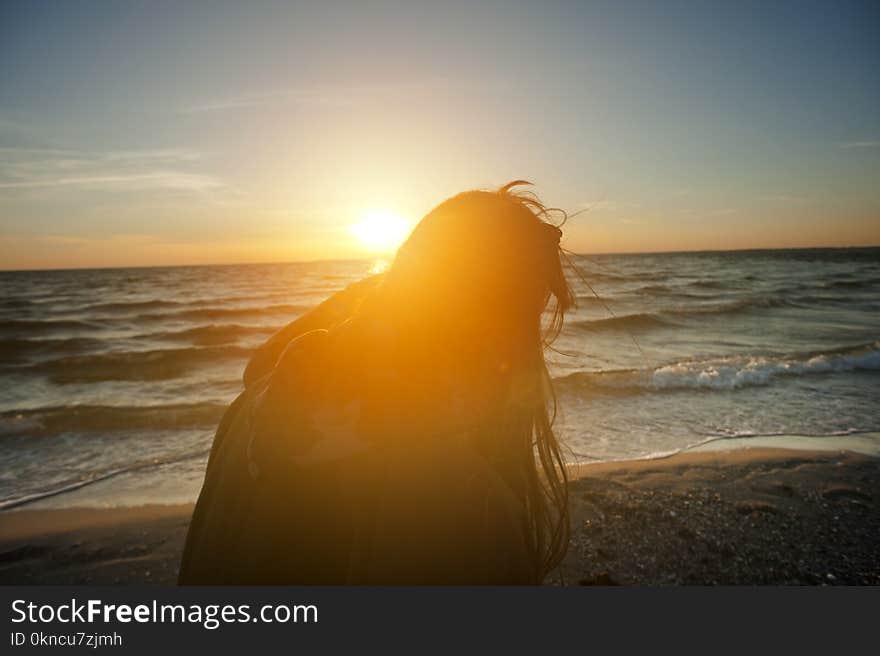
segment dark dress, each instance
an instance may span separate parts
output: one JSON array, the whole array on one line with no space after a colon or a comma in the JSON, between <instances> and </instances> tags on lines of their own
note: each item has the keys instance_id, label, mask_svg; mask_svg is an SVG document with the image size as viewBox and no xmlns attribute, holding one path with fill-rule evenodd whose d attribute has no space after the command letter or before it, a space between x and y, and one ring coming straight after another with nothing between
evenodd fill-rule
<instances>
[{"instance_id":1,"label":"dark dress","mask_svg":"<svg viewBox=\"0 0 880 656\"><path fill-rule=\"evenodd\" d=\"M427 425L402 439L377 440L362 434L358 398L333 403L312 394L314 380L320 379L336 335L336 326L380 280L377 276L352 285L280 331L258 350L244 373L245 389L227 410L216 433L203 486L188 533L179 575L180 584L530 584L539 582L527 544L525 516L521 502L486 459L473 448L466 432L435 436Z\"/></svg>"}]
</instances>

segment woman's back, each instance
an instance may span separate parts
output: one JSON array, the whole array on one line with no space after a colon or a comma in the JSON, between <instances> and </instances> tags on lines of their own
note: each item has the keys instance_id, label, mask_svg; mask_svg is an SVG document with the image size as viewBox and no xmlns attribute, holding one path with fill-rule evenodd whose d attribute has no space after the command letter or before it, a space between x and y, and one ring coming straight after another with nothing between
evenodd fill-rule
<instances>
[{"instance_id":1,"label":"woman's back","mask_svg":"<svg viewBox=\"0 0 880 656\"><path fill-rule=\"evenodd\" d=\"M333 412L325 409L309 390L308 377L326 364L328 344L334 337L324 329L296 337L271 370L248 386L228 410L217 432L204 485L188 535L180 576L182 584L370 584L535 583L537 576L528 553L521 502L486 459L475 448L467 431L442 431L425 440L430 433L368 440L360 434L360 403L356 398ZM448 416L422 419L425 426L435 426L448 420Z\"/></svg>"}]
</instances>

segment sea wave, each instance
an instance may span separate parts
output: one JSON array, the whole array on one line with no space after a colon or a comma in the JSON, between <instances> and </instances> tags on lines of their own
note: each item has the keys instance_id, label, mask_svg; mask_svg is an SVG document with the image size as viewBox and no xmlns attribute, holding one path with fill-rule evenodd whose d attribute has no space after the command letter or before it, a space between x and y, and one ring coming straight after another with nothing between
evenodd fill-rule
<instances>
[{"instance_id":1,"label":"sea wave","mask_svg":"<svg viewBox=\"0 0 880 656\"><path fill-rule=\"evenodd\" d=\"M579 331L595 331L609 329L645 329L678 325L683 321L695 318L701 318L712 315L721 315L736 314L755 310L784 307L792 304L788 299L774 296L757 296L740 299L660 310L650 312L642 312L585 320L576 320L568 322L566 326Z\"/></svg>"},{"instance_id":2,"label":"sea wave","mask_svg":"<svg viewBox=\"0 0 880 656\"><path fill-rule=\"evenodd\" d=\"M291 318L308 310L312 307L307 305L282 304L276 305L253 307L208 307L168 312L137 314L136 321L140 321L195 320L207 320L207 321L240 317L287 317Z\"/></svg>"},{"instance_id":3,"label":"sea wave","mask_svg":"<svg viewBox=\"0 0 880 656\"><path fill-rule=\"evenodd\" d=\"M41 437L68 433L127 431L137 429L157 430L208 427L216 425L226 408L226 404L214 403L175 404L144 406L122 406L88 405L56 406L0 412L0 437Z\"/></svg>"},{"instance_id":4,"label":"sea wave","mask_svg":"<svg viewBox=\"0 0 880 656\"><path fill-rule=\"evenodd\" d=\"M85 306L81 311L86 312L131 312L167 308L175 308L189 305L179 301L168 301L156 299L141 301L131 301L93 304Z\"/></svg>"},{"instance_id":5,"label":"sea wave","mask_svg":"<svg viewBox=\"0 0 880 656\"><path fill-rule=\"evenodd\" d=\"M109 467L78 478L72 478L53 485L45 489L19 496L4 499L0 499L0 511L3 511L69 492L122 475L144 470L153 469L185 461L207 456L211 449L200 449L195 451L163 458L153 458L135 462L126 466L118 467Z\"/></svg>"},{"instance_id":6,"label":"sea wave","mask_svg":"<svg viewBox=\"0 0 880 656\"><path fill-rule=\"evenodd\" d=\"M659 313L635 313L626 315L613 316L600 319L588 320L577 320L566 323L566 328L588 332L609 329L647 329L675 325L672 321L665 318Z\"/></svg>"},{"instance_id":7,"label":"sea wave","mask_svg":"<svg viewBox=\"0 0 880 656\"><path fill-rule=\"evenodd\" d=\"M162 340L188 343L202 346L228 344L233 343L243 338L259 335L266 335L274 333L278 328L271 326L248 326L236 324L210 324L177 331L165 331L140 335L136 339Z\"/></svg>"},{"instance_id":8,"label":"sea wave","mask_svg":"<svg viewBox=\"0 0 880 656\"><path fill-rule=\"evenodd\" d=\"M709 434L709 441L746 439L757 438L777 437L830 438L877 434L875 430L869 428L849 427L845 429L815 433L796 433L786 430L761 432L749 430L719 429Z\"/></svg>"},{"instance_id":9,"label":"sea wave","mask_svg":"<svg viewBox=\"0 0 880 656\"><path fill-rule=\"evenodd\" d=\"M65 319L43 320L13 319L0 320L0 335L15 336L42 334L57 332L87 332L102 328L104 324L92 321L70 320Z\"/></svg>"},{"instance_id":10,"label":"sea wave","mask_svg":"<svg viewBox=\"0 0 880 656\"><path fill-rule=\"evenodd\" d=\"M30 339L18 338L0 339L0 358L6 365L26 360L31 355L62 355L80 353L99 348L106 345L104 341L99 339L82 337L54 339Z\"/></svg>"},{"instance_id":11,"label":"sea wave","mask_svg":"<svg viewBox=\"0 0 880 656\"><path fill-rule=\"evenodd\" d=\"M201 308L210 309L248 309L252 308L258 310L268 307L285 306L291 295L289 291L282 292L266 292L248 296L236 295L217 296L184 300L167 300L159 298L131 301L119 301L88 304L79 308L77 312L90 313L131 314L165 310L172 311L182 308L191 309Z\"/></svg>"},{"instance_id":12,"label":"sea wave","mask_svg":"<svg viewBox=\"0 0 880 656\"><path fill-rule=\"evenodd\" d=\"M27 369L45 374L56 384L120 380L131 380L150 381L177 378L197 367L224 361L243 360L251 354L252 349L231 345L119 352L64 357L33 365Z\"/></svg>"},{"instance_id":13,"label":"sea wave","mask_svg":"<svg viewBox=\"0 0 880 656\"><path fill-rule=\"evenodd\" d=\"M724 289L730 286L728 282L712 279L698 279L688 283L689 286L705 289Z\"/></svg>"},{"instance_id":14,"label":"sea wave","mask_svg":"<svg viewBox=\"0 0 880 656\"><path fill-rule=\"evenodd\" d=\"M724 301L665 311L664 314L675 317L691 317L712 314L734 314L759 309L767 309L785 307L791 305L791 300L782 296L772 295L762 295L760 296L752 296L728 301Z\"/></svg>"},{"instance_id":15,"label":"sea wave","mask_svg":"<svg viewBox=\"0 0 880 656\"><path fill-rule=\"evenodd\" d=\"M789 438L796 440L805 438L818 440L852 436L870 435L877 435L877 431L869 429L851 428L846 430L821 433L798 433L789 431L769 432L765 433L748 431L736 432L722 432L710 434L679 447L660 451L655 451L617 461L621 462L631 462L663 460L704 447L710 444L729 441L736 442L743 440L767 438ZM571 449L567 451L579 461L612 462L606 458L578 450Z\"/></svg>"},{"instance_id":16,"label":"sea wave","mask_svg":"<svg viewBox=\"0 0 880 656\"><path fill-rule=\"evenodd\" d=\"M635 272L613 271L606 269L598 270L590 270L588 265L582 273L585 280L590 283L603 282L661 281L671 277L675 274L665 271L639 271Z\"/></svg>"},{"instance_id":17,"label":"sea wave","mask_svg":"<svg viewBox=\"0 0 880 656\"><path fill-rule=\"evenodd\" d=\"M672 287L668 285L655 283L646 285L630 290L630 293L642 295L664 295L691 296L687 292L683 292L680 288Z\"/></svg>"},{"instance_id":18,"label":"sea wave","mask_svg":"<svg viewBox=\"0 0 880 656\"><path fill-rule=\"evenodd\" d=\"M33 301L27 299L15 298L9 298L0 300L0 308L6 308L19 309L29 307L34 305Z\"/></svg>"},{"instance_id":19,"label":"sea wave","mask_svg":"<svg viewBox=\"0 0 880 656\"><path fill-rule=\"evenodd\" d=\"M743 387L769 385L775 378L863 370L880 371L880 341L871 343L844 347L822 352L814 352L788 356L738 356L706 360L687 360L650 369L634 369L591 372L577 372L555 379L562 391L589 391L626 394L634 394L655 391L694 390L731 390Z\"/></svg>"},{"instance_id":20,"label":"sea wave","mask_svg":"<svg viewBox=\"0 0 880 656\"><path fill-rule=\"evenodd\" d=\"M863 278L859 279L841 279L822 282L817 286L824 289L834 289L857 290L875 287L880 281L880 279L873 278Z\"/></svg>"}]
</instances>

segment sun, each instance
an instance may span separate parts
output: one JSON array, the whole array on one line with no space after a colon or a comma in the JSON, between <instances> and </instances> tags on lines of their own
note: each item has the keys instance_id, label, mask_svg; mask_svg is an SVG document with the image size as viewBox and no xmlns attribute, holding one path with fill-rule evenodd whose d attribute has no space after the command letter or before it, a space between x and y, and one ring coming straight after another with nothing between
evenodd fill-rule
<instances>
[{"instance_id":1,"label":"sun","mask_svg":"<svg viewBox=\"0 0 880 656\"><path fill-rule=\"evenodd\" d=\"M360 241L363 246L370 250L378 252L390 252L397 248L408 235L412 227L411 222L404 218L390 211L382 209L372 209L363 213L361 220L349 227L350 232Z\"/></svg>"}]
</instances>

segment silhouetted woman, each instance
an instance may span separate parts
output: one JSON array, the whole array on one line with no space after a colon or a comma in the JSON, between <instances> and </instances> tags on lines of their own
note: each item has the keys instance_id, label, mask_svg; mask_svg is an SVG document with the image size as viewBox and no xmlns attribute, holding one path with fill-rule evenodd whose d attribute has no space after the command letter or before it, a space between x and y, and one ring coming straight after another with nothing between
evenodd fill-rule
<instances>
[{"instance_id":1,"label":"silhouetted woman","mask_svg":"<svg viewBox=\"0 0 880 656\"><path fill-rule=\"evenodd\" d=\"M552 428L555 401L543 354L546 339L557 334L573 298L563 272L559 229L547 221L551 213L530 194L513 192L517 180L496 192L472 191L450 198L424 217L400 249L388 271L349 286L280 331L257 351L244 373L244 391L228 409L216 433L205 481L189 530L180 573L182 584L538 584L563 558L569 536L566 475Z\"/></svg>"}]
</instances>

